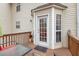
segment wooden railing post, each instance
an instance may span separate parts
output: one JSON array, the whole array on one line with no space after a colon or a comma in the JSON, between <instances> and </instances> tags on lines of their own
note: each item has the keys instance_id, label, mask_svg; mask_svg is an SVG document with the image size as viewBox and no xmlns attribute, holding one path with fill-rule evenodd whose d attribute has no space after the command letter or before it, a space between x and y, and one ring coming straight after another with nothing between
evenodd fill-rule
<instances>
[{"instance_id":1,"label":"wooden railing post","mask_svg":"<svg viewBox=\"0 0 79 59\"><path fill-rule=\"evenodd\" d=\"M70 41L71 37L69 36L71 33L71 31L69 29L67 33L68 37L68 47L70 50Z\"/></svg>"}]
</instances>

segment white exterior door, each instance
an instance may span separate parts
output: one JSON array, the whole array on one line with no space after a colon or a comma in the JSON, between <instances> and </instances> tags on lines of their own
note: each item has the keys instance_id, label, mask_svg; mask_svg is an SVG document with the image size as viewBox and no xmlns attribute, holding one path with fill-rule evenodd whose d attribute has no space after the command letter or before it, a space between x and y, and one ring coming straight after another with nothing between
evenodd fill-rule
<instances>
[{"instance_id":1,"label":"white exterior door","mask_svg":"<svg viewBox=\"0 0 79 59\"><path fill-rule=\"evenodd\" d=\"M37 23L38 27L36 28L38 28L37 32L38 30L37 36L38 34L38 42L37 40L38 44L38 45L46 47L48 47L48 33L47 35L48 31L47 28L48 24L47 26L48 15L44 15L46 16L37 16Z\"/></svg>"}]
</instances>

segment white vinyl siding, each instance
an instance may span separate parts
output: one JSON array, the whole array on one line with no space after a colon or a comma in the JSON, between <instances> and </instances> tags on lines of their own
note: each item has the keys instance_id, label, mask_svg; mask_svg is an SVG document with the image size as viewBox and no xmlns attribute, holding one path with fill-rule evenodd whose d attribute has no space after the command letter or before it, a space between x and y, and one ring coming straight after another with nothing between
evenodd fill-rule
<instances>
[{"instance_id":1,"label":"white vinyl siding","mask_svg":"<svg viewBox=\"0 0 79 59\"><path fill-rule=\"evenodd\" d=\"M6 3L0 3L0 25L1 27L0 28L2 28L2 32L5 34L13 33L12 32L12 18L10 17L12 17L11 13L10 4Z\"/></svg>"},{"instance_id":2,"label":"white vinyl siding","mask_svg":"<svg viewBox=\"0 0 79 59\"><path fill-rule=\"evenodd\" d=\"M13 29L13 32L24 32L33 31L33 23L29 21L34 19L32 17L31 14L31 10L37 7L38 6L42 5L42 3L21 3L21 5L20 9L21 7L20 12L16 12L16 3L12 4L12 10L11 8L12 12L12 16L13 26L12 25ZM21 23L21 28L20 29L16 29L16 24L15 26L16 22L16 21L20 21Z\"/></svg>"},{"instance_id":3,"label":"white vinyl siding","mask_svg":"<svg viewBox=\"0 0 79 59\"><path fill-rule=\"evenodd\" d=\"M62 39L63 43L62 43L64 47L68 47L68 45L67 34L68 30L72 30L71 31L75 36L76 34L76 29L77 31L76 26L76 16L77 18L76 13L76 4L74 3L65 3L64 6L65 4L68 8L65 10L63 10L62 21Z\"/></svg>"}]
</instances>

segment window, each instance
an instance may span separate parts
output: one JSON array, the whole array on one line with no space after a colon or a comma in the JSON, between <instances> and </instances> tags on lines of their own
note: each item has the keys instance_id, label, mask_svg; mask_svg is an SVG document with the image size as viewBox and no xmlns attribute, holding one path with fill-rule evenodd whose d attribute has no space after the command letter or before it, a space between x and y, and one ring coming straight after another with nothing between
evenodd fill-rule
<instances>
[{"instance_id":1,"label":"window","mask_svg":"<svg viewBox=\"0 0 79 59\"><path fill-rule=\"evenodd\" d=\"M48 15L44 15L46 16L42 16L38 17L39 21L39 23L40 29L39 27L40 31L40 41L43 42L47 42L47 21Z\"/></svg>"},{"instance_id":2,"label":"window","mask_svg":"<svg viewBox=\"0 0 79 59\"><path fill-rule=\"evenodd\" d=\"M56 42L61 42L61 15L60 14L56 14Z\"/></svg>"},{"instance_id":3,"label":"window","mask_svg":"<svg viewBox=\"0 0 79 59\"><path fill-rule=\"evenodd\" d=\"M16 29L19 29L20 27L20 21L16 21Z\"/></svg>"},{"instance_id":4,"label":"window","mask_svg":"<svg viewBox=\"0 0 79 59\"><path fill-rule=\"evenodd\" d=\"M17 3L16 6L16 11L19 12L20 10L20 5L21 7L20 3Z\"/></svg>"}]
</instances>

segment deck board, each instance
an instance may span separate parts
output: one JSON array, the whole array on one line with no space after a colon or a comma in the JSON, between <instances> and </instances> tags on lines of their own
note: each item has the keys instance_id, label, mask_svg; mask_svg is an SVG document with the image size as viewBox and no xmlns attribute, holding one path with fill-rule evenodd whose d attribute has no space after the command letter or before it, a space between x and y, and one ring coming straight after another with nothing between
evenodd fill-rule
<instances>
[{"instance_id":1,"label":"deck board","mask_svg":"<svg viewBox=\"0 0 79 59\"><path fill-rule=\"evenodd\" d=\"M41 56L54 56L53 49L48 49L47 52L42 52L34 49L35 47L35 46L32 42L31 44L30 42L29 47L33 49L33 50L26 55L31 56L33 56L33 53L36 53Z\"/></svg>"},{"instance_id":2,"label":"deck board","mask_svg":"<svg viewBox=\"0 0 79 59\"><path fill-rule=\"evenodd\" d=\"M68 48L57 48L59 49L55 49L54 52L55 56L72 56L72 55Z\"/></svg>"},{"instance_id":3,"label":"deck board","mask_svg":"<svg viewBox=\"0 0 79 59\"><path fill-rule=\"evenodd\" d=\"M48 49L47 52L44 53L40 51L34 49L35 47L35 45L31 43L30 42L29 47L33 49L33 50L28 53L27 55L29 56L33 56L33 53L36 53L41 56L55 56L53 55L58 56L72 56L72 55L68 48L63 48L53 49L55 50L51 49Z\"/></svg>"}]
</instances>

